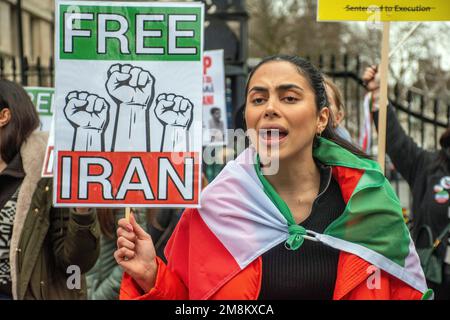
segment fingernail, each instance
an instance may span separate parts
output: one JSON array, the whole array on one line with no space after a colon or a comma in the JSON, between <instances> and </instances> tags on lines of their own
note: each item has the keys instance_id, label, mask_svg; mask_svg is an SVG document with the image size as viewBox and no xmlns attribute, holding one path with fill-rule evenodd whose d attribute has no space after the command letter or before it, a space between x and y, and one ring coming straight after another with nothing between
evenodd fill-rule
<instances>
[{"instance_id":1,"label":"fingernail","mask_svg":"<svg viewBox=\"0 0 450 320\"><path fill-rule=\"evenodd\" d=\"M127 227L128 231L133 231L133 228L131 224L127 224Z\"/></svg>"}]
</instances>

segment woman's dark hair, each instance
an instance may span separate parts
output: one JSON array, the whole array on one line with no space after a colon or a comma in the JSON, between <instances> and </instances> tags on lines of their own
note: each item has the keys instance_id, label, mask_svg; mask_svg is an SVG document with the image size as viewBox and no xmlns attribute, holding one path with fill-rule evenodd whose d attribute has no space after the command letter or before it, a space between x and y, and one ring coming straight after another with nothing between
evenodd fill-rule
<instances>
[{"instance_id":1,"label":"woman's dark hair","mask_svg":"<svg viewBox=\"0 0 450 320\"><path fill-rule=\"evenodd\" d=\"M256 65L249 74L246 87L246 101L250 81L256 71L263 65L269 62L288 62L295 66L301 75L306 78L314 92L317 109L319 111L323 108L329 106L323 75L312 63L298 56L284 55L273 55L265 58ZM371 158L356 146L338 136L332 126L332 117L330 116L326 127L322 133L323 137L334 142L335 143L351 152L357 156L365 158ZM314 141L315 145L317 144L317 140Z\"/></svg>"},{"instance_id":2,"label":"woman's dark hair","mask_svg":"<svg viewBox=\"0 0 450 320\"><path fill-rule=\"evenodd\" d=\"M439 140L440 145L441 149L439 153L439 160L437 163L438 167L440 165L446 166L449 171L450 169L450 126L449 126L446 131L442 134Z\"/></svg>"},{"instance_id":3,"label":"woman's dark hair","mask_svg":"<svg viewBox=\"0 0 450 320\"><path fill-rule=\"evenodd\" d=\"M22 144L39 125L40 124L38 114L29 96L21 86L13 82L6 80L0 80L0 110L7 108L10 110L11 118L9 122L0 129L0 156L5 163L9 163L19 151Z\"/></svg>"},{"instance_id":4,"label":"woman's dark hair","mask_svg":"<svg viewBox=\"0 0 450 320\"><path fill-rule=\"evenodd\" d=\"M439 142L442 149L445 149L450 148L450 125L445 132L441 135Z\"/></svg>"},{"instance_id":5,"label":"woman's dark hair","mask_svg":"<svg viewBox=\"0 0 450 320\"><path fill-rule=\"evenodd\" d=\"M221 111L220 108L216 107L214 107L210 109L210 113L211 115L217 111L221 112L219 111Z\"/></svg>"}]
</instances>

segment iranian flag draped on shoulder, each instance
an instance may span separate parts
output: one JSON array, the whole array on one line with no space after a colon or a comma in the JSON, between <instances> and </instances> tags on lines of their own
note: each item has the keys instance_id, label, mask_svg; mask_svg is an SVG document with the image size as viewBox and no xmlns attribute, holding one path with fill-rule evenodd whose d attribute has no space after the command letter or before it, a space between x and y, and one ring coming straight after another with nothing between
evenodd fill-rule
<instances>
[{"instance_id":1,"label":"iranian flag draped on shoulder","mask_svg":"<svg viewBox=\"0 0 450 320\"><path fill-rule=\"evenodd\" d=\"M428 289L418 256L403 218L399 200L376 162L358 157L327 139L320 138L318 146L314 150L313 156L322 163L332 167L332 173L339 186L346 205L342 215L331 223L322 234L296 227L292 227L295 223L289 208L261 173L258 156L253 148L246 149L236 160L229 162L218 176L203 191L200 208L185 211L165 250L167 266L157 257L158 271L155 286L145 294L129 275L124 275L120 295L121 299L257 299L261 285L262 267L262 255L284 241L288 246L301 246L303 241L317 241L340 251L333 298L337 300L350 299L430 299L433 293Z\"/></svg>"}]
</instances>

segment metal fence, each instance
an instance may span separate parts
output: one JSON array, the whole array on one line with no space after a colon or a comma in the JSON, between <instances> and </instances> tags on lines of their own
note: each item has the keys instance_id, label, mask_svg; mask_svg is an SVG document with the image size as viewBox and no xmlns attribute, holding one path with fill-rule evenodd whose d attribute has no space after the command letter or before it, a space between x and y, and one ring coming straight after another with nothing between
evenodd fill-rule
<instances>
[{"instance_id":1,"label":"metal fence","mask_svg":"<svg viewBox=\"0 0 450 320\"><path fill-rule=\"evenodd\" d=\"M21 74L20 63L19 59L15 57L4 56L0 56L0 78L6 79L20 83L24 86L30 86L53 87L54 83L54 66L53 59L51 56L48 61L43 62L40 57L37 58L35 64L30 65L28 59L24 57L23 61L24 75Z\"/></svg>"},{"instance_id":2,"label":"metal fence","mask_svg":"<svg viewBox=\"0 0 450 320\"><path fill-rule=\"evenodd\" d=\"M396 84L390 91L389 100L396 108L397 115L408 134L414 138L418 145L426 149L435 150L438 148L438 140L441 135L449 125L450 109L450 101L436 97L431 97L417 89L401 87L401 84ZM362 107L365 90L361 77L363 70L358 56L350 57L347 54L338 58L331 56L325 64L325 59L321 56L317 59L317 65L336 82L341 89L344 99L346 107L346 112L345 125L354 138L359 137L362 119Z\"/></svg>"}]
</instances>

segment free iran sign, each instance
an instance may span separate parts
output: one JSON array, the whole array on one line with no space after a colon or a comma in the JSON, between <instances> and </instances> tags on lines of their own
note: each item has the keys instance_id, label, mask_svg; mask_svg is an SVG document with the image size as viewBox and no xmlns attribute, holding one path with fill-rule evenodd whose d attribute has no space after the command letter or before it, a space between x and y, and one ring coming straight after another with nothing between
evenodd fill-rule
<instances>
[{"instance_id":1,"label":"free iran sign","mask_svg":"<svg viewBox=\"0 0 450 320\"><path fill-rule=\"evenodd\" d=\"M56 166L54 182L54 200L56 206L94 206L115 207L145 206L196 207L199 203L202 139L202 91L203 5L198 3L159 3L56 1L55 65L55 140Z\"/></svg>"}]
</instances>

